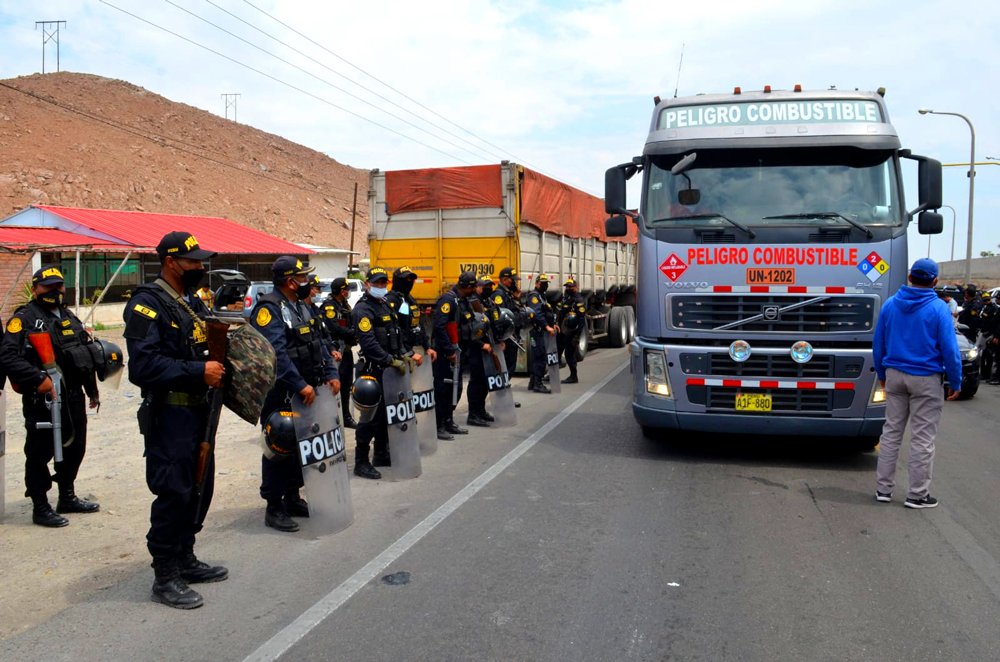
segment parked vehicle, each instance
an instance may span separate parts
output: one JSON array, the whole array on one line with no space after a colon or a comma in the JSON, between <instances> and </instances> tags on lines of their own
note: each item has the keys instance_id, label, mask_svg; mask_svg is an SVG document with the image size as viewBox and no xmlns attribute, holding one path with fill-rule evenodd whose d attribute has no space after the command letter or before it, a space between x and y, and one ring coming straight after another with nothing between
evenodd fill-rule
<instances>
[{"instance_id":1,"label":"parked vehicle","mask_svg":"<svg viewBox=\"0 0 1000 662\"><path fill-rule=\"evenodd\" d=\"M964 333L968 328L965 324L956 326L956 334L959 350L961 355L963 380L961 392L959 399L964 400L971 399L977 392L980 384L981 354L981 349L967 339ZM944 388L950 388L946 377L945 378Z\"/></svg>"},{"instance_id":2,"label":"parked vehicle","mask_svg":"<svg viewBox=\"0 0 1000 662\"><path fill-rule=\"evenodd\" d=\"M566 278L574 276L588 304L587 331L580 334L579 352L584 355L591 343L600 342L619 348L632 338L635 322L635 234L621 239L608 239L603 230L603 202L595 197L519 165L505 162L495 165L381 172L375 169L370 176L370 263L392 270L405 264L419 275L412 292L419 303L428 307L467 270L497 282L500 270L509 265L518 270L522 290L529 293L540 273L548 275L553 296L557 294Z\"/></svg>"},{"instance_id":3,"label":"parked vehicle","mask_svg":"<svg viewBox=\"0 0 1000 662\"><path fill-rule=\"evenodd\" d=\"M210 282L214 279L221 279L221 284L214 290L213 313L222 318L236 322L246 321L259 297L273 290L273 283L269 281L249 281L243 273L235 270L223 269L208 271Z\"/></svg>"}]
</instances>

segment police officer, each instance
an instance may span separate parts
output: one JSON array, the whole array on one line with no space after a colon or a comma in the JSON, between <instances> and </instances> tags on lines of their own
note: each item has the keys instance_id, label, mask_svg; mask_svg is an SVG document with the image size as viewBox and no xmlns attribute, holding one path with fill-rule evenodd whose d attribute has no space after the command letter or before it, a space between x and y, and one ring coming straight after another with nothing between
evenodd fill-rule
<instances>
[{"instance_id":1,"label":"police officer","mask_svg":"<svg viewBox=\"0 0 1000 662\"><path fill-rule=\"evenodd\" d=\"M418 354L407 356L403 345L402 332L395 313L386 300L388 292L388 272L383 268L375 266L370 268L367 275L367 290L352 312L353 326L363 360L361 373L375 378L381 386L384 369L391 368L403 372L408 369L407 361L421 362L423 358ZM392 466L388 445L387 414L383 395L373 418L357 425L354 475L369 479L381 479L381 474L375 466ZM370 445L374 438L374 451L370 462L369 457Z\"/></svg>"},{"instance_id":2,"label":"police officer","mask_svg":"<svg viewBox=\"0 0 1000 662\"><path fill-rule=\"evenodd\" d=\"M532 312L530 338L532 354L531 377L529 381L529 390L539 393L552 393L543 381L547 368L546 363L545 334L554 335L558 329L555 322L554 312L545 295L548 289L549 281L548 276L543 273L537 277L534 289L527 297L527 306Z\"/></svg>"},{"instance_id":3,"label":"police officer","mask_svg":"<svg viewBox=\"0 0 1000 662\"><path fill-rule=\"evenodd\" d=\"M958 323L966 325L969 328L964 333L971 343L975 343L981 326L980 320L980 316L983 306L981 298L977 296L977 287L973 284L967 284L964 293L963 309L959 314L957 319Z\"/></svg>"},{"instance_id":4,"label":"police officer","mask_svg":"<svg viewBox=\"0 0 1000 662\"><path fill-rule=\"evenodd\" d=\"M509 266L503 268L499 274L499 283L492 296L493 304L498 307L506 308L513 313L517 321L512 339L519 339L521 326L522 308L518 297L513 294L516 287L517 274L516 270ZM509 373L513 376L516 366L518 347L514 342L507 341L503 351L505 360Z\"/></svg>"},{"instance_id":5,"label":"police officer","mask_svg":"<svg viewBox=\"0 0 1000 662\"><path fill-rule=\"evenodd\" d=\"M586 304L583 297L579 292L578 283L571 277L564 282L564 293L556 306L557 322L562 332L557 337L557 345L560 357L565 356L565 361L570 371L569 376L562 380L562 384L573 384L578 383L577 368L577 340L581 332L586 332L585 316L586 312ZM567 316L572 313L577 316L578 323L583 322L582 326L573 331L565 328L564 322Z\"/></svg>"},{"instance_id":6,"label":"police officer","mask_svg":"<svg viewBox=\"0 0 1000 662\"><path fill-rule=\"evenodd\" d=\"M294 395L298 394L307 407L316 399L316 389L326 384L335 395L340 391L341 382L331 352L323 340L322 325L304 302L314 290L308 278L313 269L292 256L281 256L272 263L272 274L275 290L260 297L250 316L250 323L270 342L276 354L277 364L275 385L264 399L260 420L263 427L272 412L284 406L289 406ZM308 517L308 505L299 494L303 481L300 463L284 458L262 456L262 479L260 494L266 504L264 524L279 531L294 532L300 528L291 517Z\"/></svg>"},{"instance_id":7,"label":"police officer","mask_svg":"<svg viewBox=\"0 0 1000 662\"><path fill-rule=\"evenodd\" d=\"M481 298L486 282L492 286L492 281L478 279L473 294L459 300L461 312L459 323L459 334L463 365L463 372L467 369L469 373L468 398L469 408L467 422L469 426L488 427L495 418L485 410L485 404L488 393L488 386L484 363L484 354L489 353L492 349L487 331L492 322L488 308Z\"/></svg>"},{"instance_id":8,"label":"police officer","mask_svg":"<svg viewBox=\"0 0 1000 662\"><path fill-rule=\"evenodd\" d=\"M980 329L983 335L983 350L981 354L980 374L983 379L990 380L994 367L994 359L996 343L991 342L997 337L997 321L999 308L988 291L981 291L981 299L983 304L980 314Z\"/></svg>"},{"instance_id":9,"label":"police officer","mask_svg":"<svg viewBox=\"0 0 1000 662\"><path fill-rule=\"evenodd\" d=\"M405 352L412 352L417 347L425 349L431 361L435 359L436 353L430 346L428 335L422 325L419 305L411 294L417 275L406 266L394 270L390 290L385 299L396 315L401 329L404 348Z\"/></svg>"},{"instance_id":10,"label":"police officer","mask_svg":"<svg viewBox=\"0 0 1000 662\"><path fill-rule=\"evenodd\" d=\"M155 497L151 509L147 546L152 558L155 577L151 599L176 608L191 609L202 605L202 598L188 583L221 581L228 577L228 569L203 563L194 554L195 537L211 503L214 485L214 471L208 471L199 510L194 494L194 475L200 443L205 432L209 409L206 398L207 388L222 388L225 371L223 364L207 358L207 334L203 319L209 312L193 291L205 273L202 262L216 254L202 249L195 238L187 232L171 232L164 236L156 248L161 265L159 279L136 288L124 311L125 336L129 357L129 380L140 387L143 399L139 412L140 433L144 435L147 485Z\"/></svg>"},{"instance_id":11,"label":"police officer","mask_svg":"<svg viewBox=\"0 0 1000 662\"><path fill-rule=\"evenodd\" d=\"M54 528L65 526L70 522L59 513L91 513L99 510L99 504L78 498L73 485L86 450L87 432L84 391L93 410L99 406L94 359L87 346L93 341L81 322L63 303L65 289L63 276L57 266L46 266L35 272L32 278L32 301L16 310L8 323L0 349L0 366L21 393L26 432L25 447L25 494L33 503L32 521L37 525ZM36 424L51 422L51 413L45 402L53 396L53 381L44 371L39 356L28 341L28 335L37 332L47 333L55 350L55 359L64 379L60 406L64 445L62 461L54 464L59 496L54 512L46 495L53 484L47 464L54 456L52 431L38 428Z\"/></svg>"},{"instance_id":12,"label":"police officer","mask_svg":"<svg viewBox=\"0 0 1000 662\"><path fill-rule=\"evenodd\" d=\"M332 280L330 293L321 304L321 317L334 344L342 355L338 368L342 384L353 384L355 371L354 348L357 343L352 324L352 309L348 301L348 284L346 278L340 277ZM345 394L341 399L343 424L345 428L356 428L357 424L350 411L350 398Z\"/></svg>"},{"instance_id":13,"label":"police officer","mask_svg":"<svg viewBox=\"0 0 1000 662\"><path fill-rule=\"evenodd\" d=\"M468 430L457 425L453 418L455 407L452 403L455 385L451 383L454 378L454 366L462 361L459 333L459 321L463 313L459 302L473 294L476 284L476 276L471 272L463 272L459 277L457 284L441 296L435 304L433 319L433 344L437 354L433 364L435 392L435 408L438 440L452 440L456 434L468 434ZM458 398L462 396L461 369L458 375Z\"/></svg>"}]
</instances>

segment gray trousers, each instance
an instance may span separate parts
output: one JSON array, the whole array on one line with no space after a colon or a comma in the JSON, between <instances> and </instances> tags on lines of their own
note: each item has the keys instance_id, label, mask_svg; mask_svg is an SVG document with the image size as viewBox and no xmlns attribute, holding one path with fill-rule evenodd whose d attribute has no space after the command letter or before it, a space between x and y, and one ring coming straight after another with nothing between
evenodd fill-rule
<instances>
[{"instance_id":1,"label":"gray trousers","mask_svg":"<svg viewBox=\"0 0 1000 662\"><path fill-rule=\"evenodd\" d=\"M940 375L920 376L912 375L893 369L888 369L886 375L886 420L881 437L877 469L877 491L891 494L895 483L896 465L906 425L909 420L911 437L908 466L909 478L908 498L920 499L928 495L932 476L935 442L944 402L944 391Z\"/></svg>"}]
</instances>

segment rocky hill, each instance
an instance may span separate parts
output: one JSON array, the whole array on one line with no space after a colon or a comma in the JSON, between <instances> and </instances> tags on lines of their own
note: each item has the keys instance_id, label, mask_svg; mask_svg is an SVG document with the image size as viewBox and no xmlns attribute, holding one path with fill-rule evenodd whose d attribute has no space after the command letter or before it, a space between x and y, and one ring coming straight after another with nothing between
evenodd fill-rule
<instances>
[{"instance_id":1,"label":"rocky hill","mask_svg":"<svg viewBox=\"0 0 1000 662\"><path fill-rule=\"evenodd\" d=\"M92 75L62 72L0 80L0 219L33 203L67 206L218 216L297 242L348 248L354 185L359 184L355 249L366 253L368 171L347 166L309 148L158 95L128 83Z\"/></svg>"}]
</instances>

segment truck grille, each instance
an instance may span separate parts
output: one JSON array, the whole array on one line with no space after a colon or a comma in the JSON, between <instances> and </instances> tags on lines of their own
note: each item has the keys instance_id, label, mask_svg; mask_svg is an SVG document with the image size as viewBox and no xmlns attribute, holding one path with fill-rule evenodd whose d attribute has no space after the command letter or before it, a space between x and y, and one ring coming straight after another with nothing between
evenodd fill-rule
<instances>
[{"instance_id":1,"label":"truck grille","mask_svg":"<svg viewBox=\"0 0 1000 662\"><path fill-rule=\"evenodd\" d=\"M761 316L768 310L778 309L815 298L808 295L704 295L676 295L670 298L671 324L677 329L710 331L729 324L735 324L726 331L808 333L867 332L872 330L877 309L875 296L821 296L816 302L778 314L777 319L765 319ZM752 321L738 322L757 317Z\"/></svg>"},{"instance_id":2,"label":"truck grille","mask_svg":"<svg viewBox=\"0 0 1000 662\"><path fill-rule=\"evenodd\" d=\"M744 362L736 363L726 354L712 353L710 357L710 375L714 376L721 375L737 377L753 377L811 379L836 377L834 367L834 357L827 355L815 355L809 363L801 364L794 362L788 354L778 355L763 355L753 354Z\"/></svg>"},{"instance_id":3,"label":"truck grille","mask_svg":"<svg viewBox=\"0 0 1000 662\"><path fill-rule=\"evenodd\" d=\"M754 389L727 387L699 386L687 386L688 400L693 404L704 405L709 412L717 412L736 413L735 402L737 393L769 393L772 397L772 413L810 413L818 415L831 415L833 409L849 408L853 401L854 391L778 389ZM745 415L769 415L747 411Z\"/></svg>"}]
</instances>

